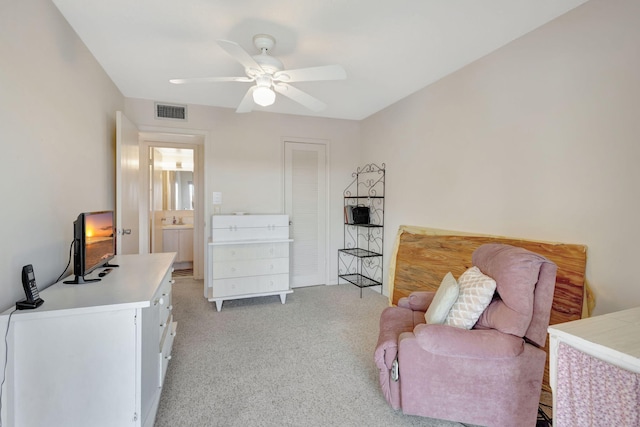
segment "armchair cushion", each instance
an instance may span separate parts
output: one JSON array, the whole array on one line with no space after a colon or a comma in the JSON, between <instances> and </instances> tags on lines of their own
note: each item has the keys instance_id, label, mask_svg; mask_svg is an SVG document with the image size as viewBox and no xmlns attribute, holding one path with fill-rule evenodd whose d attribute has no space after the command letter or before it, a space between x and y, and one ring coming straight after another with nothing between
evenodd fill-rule
<instances>
[{"instance_id":1,"label":"armchair cushion","mask_svg":"<svg viewBox=\"0 0 640 427\"><path fill-rule=\"evenodd\" d=\"M474 266L465 271L460 277L458 281L460 289L458 298L451 308L444 324L466 329L471 329L476 323L479 317L491 302L496 288L496 281L490 277L482 273L478 267Z\"/></svg>"},{"instance_id":2,"label":"armchair cushion","mask_svg":"<svg viewBox=\"0 0 640 427\"><path fill-rule=\"evenodd\" d=\"M524 342L522 338L492 330L469 330L441 325L430 325L424 324L416 326L413 332L418 343L424 350L438 355L465 358L511 358L520 355L524 350Z\"/></svg>"},{"instance_id":3,"label":"armchair cushion","mask_svg":"<svg viewBox=\"0 0 640 427\"><path fill-rule=\"evenodd\" d=\"M457 299L459 294L459 285L451 272L448 272L443 279L433 298L432 302L428 307L425 314L425 319L428 324L443 324L451 308Z\"/></svg>"}]
</instances>

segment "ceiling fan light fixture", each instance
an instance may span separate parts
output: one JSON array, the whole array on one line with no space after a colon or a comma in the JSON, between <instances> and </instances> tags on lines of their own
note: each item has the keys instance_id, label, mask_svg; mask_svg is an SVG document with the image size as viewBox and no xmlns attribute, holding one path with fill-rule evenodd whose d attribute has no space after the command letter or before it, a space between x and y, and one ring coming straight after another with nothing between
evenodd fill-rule
<instances>
[{"instance_id":1,"label":"ceiling fan light fixture","mask_svg":"<svg viewBox=\"0 0 640 427\"><path fill-rule=\"evenodd\" d=\"M275 101L276 94L273 90L268 87L261 86L256 88L253 92L253 99L255 103L259 105L264 107L272 105Z\"/></svg>"}]
</instances>

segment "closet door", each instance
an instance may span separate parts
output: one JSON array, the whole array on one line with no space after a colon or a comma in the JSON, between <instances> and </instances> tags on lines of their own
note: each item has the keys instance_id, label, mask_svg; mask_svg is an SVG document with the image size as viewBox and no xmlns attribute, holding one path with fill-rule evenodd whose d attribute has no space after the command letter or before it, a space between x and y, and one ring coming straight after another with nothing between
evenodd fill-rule
<instances>
[{"instance_id":1,"label":"closet door","mask_svg":"<svg viewBox=\"0 0 640 427\"><path fill-rule=\"evenodd\" d=\"M291 220L290 236L293 240L291 248L291 265L290 274L292 287L299 287L326 284L326 208L327 204L326 177L326 145L322 144L290 141L285 141L285 209Z\"/></svg>"}]
</instances>

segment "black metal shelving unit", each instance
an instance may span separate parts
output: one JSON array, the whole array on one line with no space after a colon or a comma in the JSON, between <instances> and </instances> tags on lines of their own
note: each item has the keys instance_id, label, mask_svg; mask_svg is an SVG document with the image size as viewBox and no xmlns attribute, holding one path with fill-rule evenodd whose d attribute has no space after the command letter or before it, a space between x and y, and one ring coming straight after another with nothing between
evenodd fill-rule
<instances>
[{"instance_id":1,"label":"black metal shelving unit","mask_svg":"<svg viewBox=\"0 0 640 427\"><path fill-rule=\"evenodd\" d=\"M380 166L372 163L359 168L352 175L354 179L344 191L345 222L344 227L344 247L338 251L338 282L345 281L360 288L360 297L362 297L362 289L366 287L379 286L382 294L383 268L384 221L385 169L384 163ZM356 224L349 221L347 211L355 206L365 206L369 208L369 218L367 223Z\"/></svg>"}]
</instances>

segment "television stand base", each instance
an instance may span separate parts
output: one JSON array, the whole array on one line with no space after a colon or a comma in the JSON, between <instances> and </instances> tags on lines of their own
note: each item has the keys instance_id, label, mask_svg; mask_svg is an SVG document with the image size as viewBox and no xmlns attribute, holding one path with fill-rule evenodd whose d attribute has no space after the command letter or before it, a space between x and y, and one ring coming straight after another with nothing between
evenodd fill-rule
<instances>
[{"instance_id":1,"label":"television stand base","mask_svg":"<svg viewBox=\"0 0 640 427\"><path fill-rule=\"evenodd\" d=\"M76 275L74 279L65 281L62 283L69 284L82 284L94 282L97 282L101 280L100 278L86 279L82 276L78 276Z\"/></svg>"}]
</instances>

